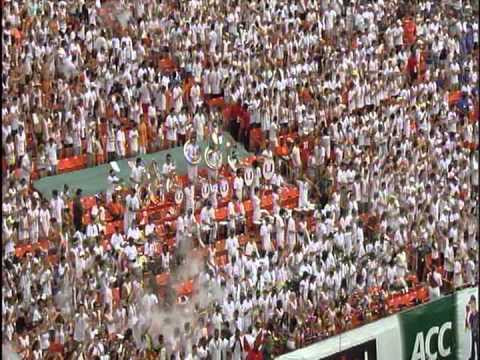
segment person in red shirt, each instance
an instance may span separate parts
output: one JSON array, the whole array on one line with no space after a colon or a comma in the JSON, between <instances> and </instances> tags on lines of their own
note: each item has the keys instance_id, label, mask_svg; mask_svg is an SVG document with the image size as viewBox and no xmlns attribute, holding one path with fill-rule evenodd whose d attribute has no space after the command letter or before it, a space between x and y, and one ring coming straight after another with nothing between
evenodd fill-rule
<instances>
[{"instance_id":1,"label":"person in red shirt","mask_svg":"<svg viewBox=\"0 0 480 360\"><path fill-rule=\"evenodd\" d=\"M264 358L262 351L261 352L259 348L264 341L263 336L263 332L261 329L257 335L252 348L248 347L248 342L245 342L245 350L247 354L246 360L263 360Z\"/></svg>"},{"instance_id":2,"label":"person in red shirt","mask_svg":"<svg viewBox=\"0 0 480 360\"><path fill-rule=\"evenodd\" d=\"M247 355L246 360L263 360L263 355L258 349L254 348L250 350Z\"/></svg>"},{"instance_id":3,"label":"person in red shirt","mask_svg":"<svg viewBox=\"0 0 480 360\"><path fill-rule=\"evenodd\" d=\"M415 49L412 49L411 52L410 56L408 59L407 66L407 70L409 77L409 81L411 85L416 81L418 73L418 63L417 58L415 53Z\"/></svg>"}]
</instances>

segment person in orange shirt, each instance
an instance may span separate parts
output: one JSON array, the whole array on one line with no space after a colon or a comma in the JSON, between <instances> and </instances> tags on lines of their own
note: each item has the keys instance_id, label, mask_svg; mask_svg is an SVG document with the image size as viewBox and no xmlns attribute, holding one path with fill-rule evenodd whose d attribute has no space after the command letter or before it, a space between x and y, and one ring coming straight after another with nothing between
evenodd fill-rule
<instances>
[{"instance_id":1,"label":"person in orange shirt","mask_svg":"<svg viewBox=\"0 0 480 360\"><path fill-rule=\"evenodd\" d=\"M421 51L420 49L419 61L418 70L419 74L419 78L421 81L425 81L425 75L427 68L426 60L427 58L427 50L422 46Z\"/></svg>"},{"instance_id":2,"label":"person in orange shirt","mask_svg":"<svg viewBox=\"0 0 480 360\"><path fill-rule=\"evenodd\" d=\"M148 128L146 122L144 118L142 118L142 119L139 126L139 153L141 154L145 154L147 153L148 141Z\"/></svg>"},{"instance_id":3,"label":"person in orange shirt","mask_svg":"<svg viewBox=\"0 0 480 360\"><path fill-rule=\"evenodd\" d=\"M107 205L107 207L113 219L113 221L120 220L123 218L124 209L123 206L119 200L118 202L117 195L113 193L112 198L112 202Z\"/></svg>"}]
</instances>

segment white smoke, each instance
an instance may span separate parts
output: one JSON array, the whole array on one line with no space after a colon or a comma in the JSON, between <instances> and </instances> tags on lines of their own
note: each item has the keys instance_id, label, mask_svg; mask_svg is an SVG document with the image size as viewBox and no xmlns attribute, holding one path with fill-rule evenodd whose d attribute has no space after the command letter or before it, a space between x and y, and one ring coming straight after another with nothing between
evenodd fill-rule
<instances>
[{"instance_id":1,"label":"white smoke","mask_svg":"<svg viewBox=\"0 0 480 360\"><path fill-rule=\"evenodd\" d=\"M131 11L127 10L121 9L115 15L116 20L124 27L126 27L128 24L132 16L132 15Z\"/></svg>"},{"instance_id":2,"label":"white smoke","mask_svg":"<svg viewBox=\"0 0 480 360\"><path fill-rule=\"evenodd\" d=\"M167 337L173 334L176 327L182 331L186 322L188 322L192 328L205 313L205 310L211 313L213 304L221 302L225 296L225 292L223 288L213 281L209 281L208 284L200 284L197 278L194 284L194 290L192 295L183 303L175 305L167 309L154 308L150 317L151 323L149 334L155 339L160 333ZM173 283L177 284L192 278L206 271L203 258L199 255L188 252L186 257L186 261L174 271L171 275Z\"/></svg>"},{"instance_id":3,"label":"white smoke","mask_svg":"<svg viewBox=\"0 0 480 360\"><path fill-rule=\"evenodd\" d=\"M122 27L126 27L130 21L132 17L132 12L128 9L121 5L123 4L118 4L117 1L110 1L102 6L102 13L101 17L103 20L102 24L106 26L108 25L112 26L114 22L118 22Z\"/></svg>"},{"instance_id":4,"label":"white smoke","mask_svg":"<svg viewBox=\"0 0 480 360\"><path fill-rule=\"evenodd\" d=\"M61 311L64 316L69 316L72 312L72 286L66 278L63 281L61 286L57 294L55 295L54 300L56 305Z\"/></svg>"},{"instance_id":5,"label":"white smoke","mask_svg":"<svg viewBox=\"0 0 480 360\"><path fill-rule=\"evenodd\" d=\"M2 360L21 360L21 357L14 351L13 347L9 344L2 344Z\"/></svg>"},{"instance_id":6,"label":"white smoke","mask_svg":"<svg viewBox=\"0 0 480 360\"><path fill-rule=\"evenodd\" d=\"M78 71L76 67L71 63L67 63L63 61L61 61L58 66L57 68L59 73L61 73L65 78L69 79L73 77L78 74Z\"/></svg>"}]
</instances>

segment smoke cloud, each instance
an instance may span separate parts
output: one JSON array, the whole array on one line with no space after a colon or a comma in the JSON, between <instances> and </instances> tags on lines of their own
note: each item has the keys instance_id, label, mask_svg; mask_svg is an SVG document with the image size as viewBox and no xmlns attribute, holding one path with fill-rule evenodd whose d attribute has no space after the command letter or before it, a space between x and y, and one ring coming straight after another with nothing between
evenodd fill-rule
<instances>
[{"instance_id":1,"label":"smoke cloud","mask_svg":"<svg viewBox=\"0 0 480 360\"><path fill-rule=\"evenodd\" d=\"M13 347L9 344L2 344L2 360L21 360L21 357L14 351Z\"/></svg>"},{"instance_id":2,"label":"smoke cloud","mask_svg":"<svg viewBox=\"0 0 480 360\"><path fill-rule=\"evenodd\" d=\"M225 295L225 290L217 283L213 281L200 282L198 275L207 271L204 260L200 254L194 252L190 249L182 254L184 257L184 262L171 273L171 277L174 284L176 284L195 278L193 294L185 302L171 306L167 309L162 309L159 307L154 308L151 317L151 325L149 331L152 338L156 338L160 333L167 337L174 334L175 328L183 330L185 323L190 323L191 327L196 325L207 309L211 313L213 304L222 302Z\"/></svg>"}]
</instances>

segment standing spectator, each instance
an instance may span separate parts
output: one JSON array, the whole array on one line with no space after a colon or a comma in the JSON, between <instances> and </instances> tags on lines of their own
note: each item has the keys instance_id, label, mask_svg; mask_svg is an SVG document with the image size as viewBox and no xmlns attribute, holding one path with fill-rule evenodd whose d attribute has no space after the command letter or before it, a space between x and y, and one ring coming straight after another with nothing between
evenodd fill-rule
<instances>
[{"instance_id":1,"label":"standing spectator","mask_svg":"<svg viewBox=\"0 0 480 360\"><path fill-rule=\"evenodd\" d=\"M50 137L47 144L45 150L46 148L47 157L48 171L49 175L53 175L57 174L57 166L58 162L57 153L57 145L52 137L51 139Z\"/></svg>"},{"instance_id":2,"label":"standing spectator","mask_svg":"<svg viewBox=\"0 0 480 360\"><path fill-rule=\"evenodd\" d=\"M73 200L73 205L72 209L73 215L73 221L74 227L76 231L83 232L84 230L83 222L84 210L83 204L81 200L82 193L82 189L77 189L75 196Z\"/></svg>"},{"instance_id":3,"label":"standing spectator","mask_svg":"<svg viewBox=\"0 0 480 360\"><path fill-rule=\"evenodd\" d=\"M429 285L429 294L430 300L434 300L440 297L441 295L440 290L443 285L443 282L441 274L437 271L437 266L434 266L432 271L427 275L427 282Z\"/></svg>"}]
</instances>

